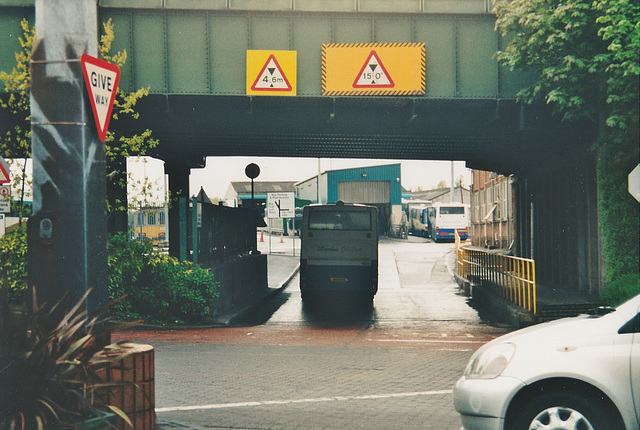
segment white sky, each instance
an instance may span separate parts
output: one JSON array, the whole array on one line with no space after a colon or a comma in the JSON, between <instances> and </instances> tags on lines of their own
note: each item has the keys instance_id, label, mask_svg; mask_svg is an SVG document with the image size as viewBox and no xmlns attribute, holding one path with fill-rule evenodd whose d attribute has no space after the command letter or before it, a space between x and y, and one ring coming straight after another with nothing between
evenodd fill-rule
<instances>
[{"instance_id":1,"label":"white sky","mask_svg":"<svg viewBox=\"0 0 640 430\"><path fill-rule=\"evenodd\" d=\"M208 157L205 169L192 169L190 179L190 195L198 194L201 185L209 197L224 198L231 181L249 181L244 172L246 165L253 162L260 166L261 172L256 181L303 181L318 174L318 158L220 157ZM451 180L451 161L382 160L360 159L326 159L321 160L321 171L397 163L401 162L401 183L408 190L419 188L426 189L435 188L440 181L444 180L449 187ZM128 168L134 180L143 182L145 175L159 197L157 201L162 201L166 184L163 162L149 157L133 158L128 159ZM455 161L454 166L454 180L463 175L463 185L470 187L472 179L471 170L467 169L463 161ZM12 166L12 176L19 175L19 168L21 161L16 160ZM31 200L31 189L28 185L26 200ZM18 199L19 189L13 188L13 197ZM27 172L31 178L31 165L29 161ZM130 193L134 192L131 186Z\"/></svg>"},{"instance_id":2,"label":"white sky","mask_svg":"<svg viewBox=\"0 0 640 430\"><path fill-rule=\"evenodd\" d=\"M208 157L205 169L192 169L190 177L190 195L198 194L201 185L210 198L224 198L231 181L249 181L244 172L246 165L253 162L259 165L261 172L256 181L303 181L318 174L318 158L235 157ZM442 179L450 186L451 180L451 161L383 160L359 159L325 159L321 160L321 171L386 164L401 163L401 183L407 190L419 188L426 189L435 188ZM147 158L146 162L138 159L129 159L129 170L135 178L140 179L146 175L148 180L162 186L164 182L164 170L162 161ZM455 161L454 166L454 180L463 175L463 185L470 186L472 177L471 172L462 161Z\"/></svg>"}]
</instances>

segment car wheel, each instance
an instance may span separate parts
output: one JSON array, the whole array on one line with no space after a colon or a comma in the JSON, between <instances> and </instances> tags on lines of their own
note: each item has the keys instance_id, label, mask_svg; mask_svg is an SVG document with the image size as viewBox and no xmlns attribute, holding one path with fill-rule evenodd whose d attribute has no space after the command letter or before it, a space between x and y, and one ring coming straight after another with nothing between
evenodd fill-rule
<instances>
[{"instance_id":1,"label":"car wheel","mask_svg":"<svg viewBox=\"0 0 640 430\"><path fill-rule=\"evenodd\" d=\"M522 409L518 411L515 420L515 424L511 429L516 430L534 430L543 429L566 430L600 430L620 427L611 427L612 423L619 422L604 402L570 392L557 391L543 393L526 403Z\"/></svg>"}]
</instances>

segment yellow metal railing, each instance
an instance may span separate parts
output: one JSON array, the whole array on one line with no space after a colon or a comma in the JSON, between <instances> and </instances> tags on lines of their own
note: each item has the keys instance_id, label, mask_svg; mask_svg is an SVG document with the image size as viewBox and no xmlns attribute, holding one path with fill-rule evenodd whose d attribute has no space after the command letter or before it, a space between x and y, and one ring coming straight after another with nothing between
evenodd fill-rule
<instances>
[{"instance_id":1,"label":"yellow metal railing","mask_svg":"<svg viewBox=\"0 0 640 430\"><path fill-rule=\"evenodd\" d=\"M456 240L457 264L457 272L458 276L484 288L488 288L496 294L529 311L536 315L537 311L535 271L535 260L491 253L481 250L460 247L460 240Z\"/></svg>"}]
</instances>

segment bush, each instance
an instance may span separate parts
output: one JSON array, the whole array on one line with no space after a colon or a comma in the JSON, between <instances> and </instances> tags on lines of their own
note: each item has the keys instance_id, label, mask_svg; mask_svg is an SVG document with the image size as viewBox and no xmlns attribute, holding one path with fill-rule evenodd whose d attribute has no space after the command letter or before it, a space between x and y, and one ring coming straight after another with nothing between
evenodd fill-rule
<instances>
[{"instance_id":1,"label":"bush","mask_svg":"<svg viewBox=\"0 0 640 430\"><path fill-rule=\"evenodd\" d=\"M25 228L19 228L9 233L0 238L0 285L7 288L8 299L10 303L19 303L24 301L27 287L27 233Z\"/></svg>"},{"instance_id":2,"label":"bush","mask_svg":"<svg viewBox=\"0 0 640 430\"><path fill-rule=\"evenodd\" d=\"M156 252L150 242L141 243L129 240L123 233L109 238L109 291L112 299L127 293L127 298L113 308L114 314L124 317L141 318L151 322L170 323L205 323L211 312L210 307L218 294L218 285L212 273L189 262L180 262L175 258Z\"/></svg>"},{"instance_id":3,"label":"bush","mask_svg":"<svg viewBox=\"0 0 640 430\"><path fill-rule=\"evenodd\" d=\"M608 284L607 289L603 292L602 297L608 305L616 305L640 293L640 274L636 273L634 274L629 274L621 276Z\"/></svg>"}]
</instances>

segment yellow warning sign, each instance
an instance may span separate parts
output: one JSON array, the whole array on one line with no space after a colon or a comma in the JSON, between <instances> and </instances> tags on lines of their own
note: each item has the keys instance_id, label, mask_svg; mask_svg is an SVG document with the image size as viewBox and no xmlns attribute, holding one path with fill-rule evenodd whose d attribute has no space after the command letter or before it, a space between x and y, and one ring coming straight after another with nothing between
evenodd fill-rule
<instances>
[{"instance_id":1,"label":"yellow warning sign","mask_svg":"<svg viewBox=\"0 0 640 430\"><path fill-rule=\"evenodd\" d=\"M247 57L246 88L246 93L252 95L268 95L291 96L296 95L297 73L297 51L292 51L247 50Z\"/></svg>"},{"instance_id":2,"label":"yellow warning sign","mask_svg":"<svg viewBox=\"0 0 640 430\"><path fill-rule=\"evenodd\" d=\"M425 95L425 43L399 43L377 44L322 44L322 95L337 96L370 95Z\"/></svg>"}]
</instances>

